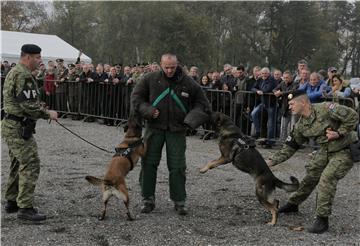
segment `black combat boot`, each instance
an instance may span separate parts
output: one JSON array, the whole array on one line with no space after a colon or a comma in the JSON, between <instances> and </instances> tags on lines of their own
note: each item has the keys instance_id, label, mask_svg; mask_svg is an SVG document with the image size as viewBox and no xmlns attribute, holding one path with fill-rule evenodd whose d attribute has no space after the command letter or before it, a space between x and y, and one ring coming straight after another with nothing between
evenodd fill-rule
<instances>
[{"instance_id":1,"label":"black combat boot","mask_svg":"<svg viewBox=\"0 0 360 246\"><path fill-rule=\"evenodd\" d=\"M32 208L19 208L19 210L17 216L19 219L32 221L35 222L46 220L46 215L38 213L38 212L36 209Z\"/></svg>"},{"instance_id":2,"label":"black combat boot","mask_svg":"<svg viewBox=\"0 0 360 246\"><path fill-rule=\"evenodd\" d=\"M175 210L178 214L183 216L188 214L188 212L185 206L186 205L179 205L175 204Z\"/></svg>"},{"instance_id":3,"label":"black combat boot","mask_svg":"<svg viewBox=\"0 0 360 246\"><path fill-rule=\"evenodd\" d=\"M328 230L329 226L328 221L328 217L323 217L317 216L315 221L313 225L309 228L307 230L308 232L313 233L320 234Z\"/></svg>"},{"instance_id":4,"label":"black combat boot","mask_svg":"<svg viewBox=\"0 0 360 246\"><path fill-rule=\"evenodd\" d=\"M285 213L298 212L298 205L290 203L286 203L286 204L279 208L278 213Z\"/></svg>"},{"instance_id":5,"label":"black combat boot","mask_svg":"<svg viewBox=\"0 0 360 246\"><path fill-rule=\"evenodd\" d=\"M17 202L15 201L8 200L5 204L4 209L6 213L14 213L18 211L19 207L17 206Z\"/></svg>"},{"instance_id":6,"label":"black combat boot","mask_svg":"<svg viewBox=\"0 0 360 246\"><path fill-rule=\"evenodd\" d=\"M149 213L153 211L155 207L155 204L154 203L146 202L145 202L142 207L141 209L141 213Z\"/></svg>"}]
</instances>

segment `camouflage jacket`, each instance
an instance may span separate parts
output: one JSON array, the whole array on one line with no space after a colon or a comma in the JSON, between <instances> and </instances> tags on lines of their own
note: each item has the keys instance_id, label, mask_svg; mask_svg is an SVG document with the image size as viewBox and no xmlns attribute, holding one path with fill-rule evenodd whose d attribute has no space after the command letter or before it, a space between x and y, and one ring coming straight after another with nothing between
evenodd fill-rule
<instances>
[{"instance_id":1,"label":"camouflage jacket","mask_svg":"<svg viewBox=\"0 0 360 246\"><path fill-rule=\"evenodd\" d=\"M48 119L50 115L49 114L44 107L41 106L39 100L39 91L37 83L33 76L31 75L31 71L25 66L21 64L17 64L8 74L5 80L3 91L4 109L6 113L21 117L27 117L35 120L41 118Z\"/></svg>"},{"instance_id":2,"label":"camouflage jacket","mask_svg":"<svg viewBox=\"0 0 360 246\"><path fill-rule=\"evenodd\" d=\"M359 118L357 112L351 108L334 103L320 103L312 105L312 112L309 118L300 117L293 130L286 140L282 149L277 152L270 158L274 165L278 164L288 159L296 152L300 145L309 140L309 138L315 138L316 142L320 145L320 148L328 152L336 152L347 147L358 139L357 133L354 130L359 122ZM329 128L336 131L341 135L338 139L329 141L326 136L326 130Z\"/></svg>"}]
</instances>

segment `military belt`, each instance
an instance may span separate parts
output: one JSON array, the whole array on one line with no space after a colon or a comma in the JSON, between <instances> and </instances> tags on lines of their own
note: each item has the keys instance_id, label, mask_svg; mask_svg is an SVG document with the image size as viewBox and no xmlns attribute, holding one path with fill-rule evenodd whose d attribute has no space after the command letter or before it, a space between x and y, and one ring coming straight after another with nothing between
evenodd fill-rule
<instances>
[{"instance_id":1,"label":"military belt","mask_svg":"<svg viewBox=\"0 0 360 246\"><path fill-rule=\"evenodd\" d=\"M23 122L26 118L27 117L21 117L11 114L6 113L5 118L6 119L7 119L19 122Z\"/></svg>"}]
</instances>

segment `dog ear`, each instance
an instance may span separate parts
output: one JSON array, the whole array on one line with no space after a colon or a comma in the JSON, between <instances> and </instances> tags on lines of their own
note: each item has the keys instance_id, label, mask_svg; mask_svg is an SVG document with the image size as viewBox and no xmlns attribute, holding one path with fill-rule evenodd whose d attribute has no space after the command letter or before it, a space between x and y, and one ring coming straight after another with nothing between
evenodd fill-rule
<instances>
[{"instance_id":1,"label":"dog ear","mask_svg":"<svg viewBox=\"0 0 360 246\"><path fill-rule=\"evenodd\" d=\"M223 114L219 112L218 115L217 121L217 125L219 128L222 124L224 119L224 114Z\"/></svg>"},{"instance_id":2,"label":"dog ear","mask_svg":"<svg viewBox=\"0 0 360 246\"><path fill-rule=\"evenodd\" d=\"M127 123L124 127L124 133L126 133L128 129L128 125Z\"/></svg>"}]
</instances>

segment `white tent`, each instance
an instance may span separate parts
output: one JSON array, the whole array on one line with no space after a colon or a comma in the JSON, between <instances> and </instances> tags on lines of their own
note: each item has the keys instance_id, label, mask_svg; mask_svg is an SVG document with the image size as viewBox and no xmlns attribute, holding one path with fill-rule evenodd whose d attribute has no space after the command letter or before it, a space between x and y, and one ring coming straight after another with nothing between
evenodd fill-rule
<instances>
[{"instance_id":1,"label":"white tent","mask_svg":"<svg viewBox=\"0 0 360 246\"><path fill-rule=\"evenodd\" d=\"M57 36L55 35L50 35L30 33L19 32L5 31L0 31L1 35L1 51L0 56L2 61L6 60L10 63L14 62L18 63L20 56L21 49L22 45L27 44L35 44L41 47L42 51L41 53L42 59L45 64L50 60L54 61L58 58L62 58L66 64L71 63L75 63L77 58L79 54L79 50L78 50ZM79 58L83 61L87 63L91 63L91 58L84 54Z\"/></svg>"}]
</instances>

